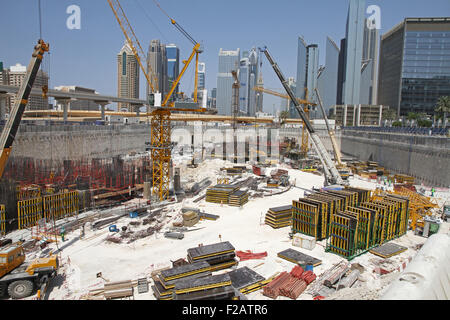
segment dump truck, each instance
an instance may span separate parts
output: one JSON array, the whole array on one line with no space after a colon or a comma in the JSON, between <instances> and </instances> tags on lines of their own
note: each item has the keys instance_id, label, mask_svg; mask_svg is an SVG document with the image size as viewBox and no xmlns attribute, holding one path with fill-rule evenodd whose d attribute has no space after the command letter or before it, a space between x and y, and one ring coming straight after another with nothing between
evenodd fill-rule
<instances>
[{"instance_id":1,"label":"dump truck","mask_svg":"<svg viewBox=\"0 0 450 320\"><path fill-rule=\"evenodd\" d=\"M20 244L12 244L0 249L0 296L8 296L14 299L21 299L30 296L36 288L40 288L47 285L50 280L56 276L59 265L58 257L52 255L47 258L39 258L33 261L29 264L25 263L25 254L23 248Z\"/></svg>"}]
</instances>

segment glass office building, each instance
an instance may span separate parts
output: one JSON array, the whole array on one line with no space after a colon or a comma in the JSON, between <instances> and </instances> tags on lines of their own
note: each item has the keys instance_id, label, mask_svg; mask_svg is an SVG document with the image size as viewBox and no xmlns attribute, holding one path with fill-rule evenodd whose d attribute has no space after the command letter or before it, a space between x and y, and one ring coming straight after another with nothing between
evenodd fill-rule
<instances>
[{"instance_id":1,"label":"glass office building","mask_svg":"<svg viewBox=\"0 0 450 320\"><path fill-rule=\"evenodd\" d=\"M407 18L382 37L381 43L378 103L388 105L397 110L400 116L405 116L410 112L433 114L439 97L444 96L450 96L450 18Z\"/></svg>"},{"instance_id":2,"label":"glass office building","mask_svg":"<svg viewBox=\"0 0 450 320\"><path fill-rule=\"evenodd\" d=\"M180 51L178 47L174 44L168 44L170 45L166 45L167 67L167 75L169 84L169 88L171 88L173 83L177 78L179 74L180 55ZM178 93L179 91L179 85L178 85L175 92L173 93Z\"/></svg>"},{"instance_id":3,"label":"glass office building","mask_svg":"<svg viewBox=\"0 0 450 320\"><path fill-rule=\"evenodd\" d=\"M233 51L226 51L221 48L219 52L219 64L217 82L217 94L216 107L219 115L227 115L231 116L232 94L232 87L234 80L231 71L239 69L240 55L240 49Z\"/></svg>"},{"instance_id":4,"label":"glass office building","mask_svg":"<svg viewBox=\"0 0 450 320\"><path fill-rule=\"evenodd\" d=\"M338 84L338 75L339 57L340 51L337 45L332 39L328 37L326 44L326 53L325 66L321 73L319 74L318 79L318 88L323 102L324 108L328 116L329 109L336 104Z\"/></svg>"}]
</instances>

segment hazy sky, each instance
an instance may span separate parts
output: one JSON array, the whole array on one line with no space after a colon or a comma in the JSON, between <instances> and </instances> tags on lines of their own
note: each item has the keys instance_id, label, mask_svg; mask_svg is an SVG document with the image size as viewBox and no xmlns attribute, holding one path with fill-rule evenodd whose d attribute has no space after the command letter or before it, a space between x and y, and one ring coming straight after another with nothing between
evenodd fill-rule
<instances>
[{"instance_id":1,"label":"hazy sky","mask_svg":"<svg viewBox=\"0 0 450 320\"><path fill-rule=\"evenodd\" d=\"M266 45L280 66L286 77L296 77L297 36L302 35L308 44L315 43L319 45L321 63L325 62L325 42L328 35L339 45L340 39L344 37L349 0L159 0L163 9L182 26L196 40L203 44L205 49L199 60L206 63L206 84L209 91L217 85L218 56L219 49L232 50L240 47L241 51ZM124 42L124 36L106 0L41 0L43 21L42 30L44 40L50 43L51 49L50 58L46 56L43 64L44 70L50 72L50 87L65 85L77 85L95 89L102 94L117 95L117 55ZM0 59L6 67L19 63L28 65L33 47L39 37L38 0L2 0L0 26ZM194 47L169 21L152 0L121 0L123 7L145 51L152 39L159 39L164 43L175 43L181 48L181 59L187 59ZM381 9L381 34L386 32L407 17L437 17L450 16L450 0L367 0L366 5L378 5ZM70 30L65 26L69 15L65 12L69 5L78 5L81 9L81 30ZM264 57L263 72L265 87L274 89L281 88L280 82ZM190 67L181 81L181 89L188 94L194 89L194 69ZM274 104L279 107L281 99L265 95L265 110L271 111ZM141 72L141 99L145 98L145 79Z\"/></svg>"}]
</instances>

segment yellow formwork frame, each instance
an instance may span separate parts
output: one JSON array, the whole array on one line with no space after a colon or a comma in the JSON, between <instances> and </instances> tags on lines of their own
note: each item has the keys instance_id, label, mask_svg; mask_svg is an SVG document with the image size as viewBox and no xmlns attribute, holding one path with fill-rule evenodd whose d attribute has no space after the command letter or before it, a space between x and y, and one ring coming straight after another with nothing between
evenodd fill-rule
<instances>
[{"instance_id":1,"label":"yellow formwork frame","mask_svg":"<svg viewBox=\"0 0 450 320\"><path fill-rule=\"evenodd\" d=\"M42 208L42 198L36 198L20 201L18 201L18 226L19 230L22 229L32 227L36 225L43 215Z\"/></svg>"},{"instance_id":2,"label":"yellow formwork frame","mask_svg":"<svg viewBox=\"0 0 450 320\"><path fill-rule=\"evenodd\" d=\"M318 218L319 210L318 205L315 205L297 201L293 201L293 231L315 237L317 240L317 230ZM313 223L310 223L312 219Z\"/></svg>"},{"instance_id":3,"label":"yellow formwork frame","mask_svg":"<svg viewBox=\"0 0 450 320\"><path fill-rule=\"evenodd\" d=\"M43 197L44 213L44 217L49 221L54 218L55 220L78 214L79 208L79 198L77 190L72 192L64 193L53 195Z\"/></svg>"},{"instance_id":4,"label":"yellow formwork frame","mask_svg":"<svg viewBox=\"0 0 450 320\"><path fill-rule=\"evenodd\" d=\"M1 235L5 235L6 233L6 212L5 205L0 205L0 233Z\"/></svg>"}]
</instances>

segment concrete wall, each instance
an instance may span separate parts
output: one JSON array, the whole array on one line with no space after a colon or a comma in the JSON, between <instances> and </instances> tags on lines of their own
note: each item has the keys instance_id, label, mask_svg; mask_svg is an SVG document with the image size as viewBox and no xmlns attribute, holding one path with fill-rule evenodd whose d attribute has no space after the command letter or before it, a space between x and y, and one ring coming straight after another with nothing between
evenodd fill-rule
<instances>
[{"instance_id":1,"label":"concrete wall","mask_svg":"<svg viewBox=\"0 0 450 320\"><path fill-rule=\"evenodd\" d=\"M139 125L116 125L106 126L84 125L75 126L73 125L54 125L50 126L32 125L21 125L18 134L14 143L11 157L28 157L40 160L52 159L53 160L76 160L98 158L105 158L127 154L131 152L141 152L145 151L145 142L150 142L150 127L144 123Z\"/></svg>"},{"instance_id":2,"label":"concrete wall","mask_svg":"<svg viewBox=\"0 0 450 320\"><path fill-rule=\"evenodd\" d=\"M341 142L341 149L344 154L363 160L370 160L375 161L393 172L407 174L416 177L418 182L422 182L426 185L433 186L448 187L450 183L450 139L445 137L425 136L401 134L366 132L348 130L344 130L336 135Z\"/></svg>"}]
</instances>

